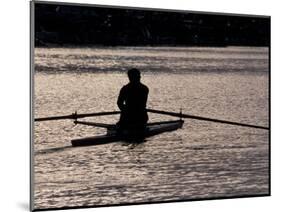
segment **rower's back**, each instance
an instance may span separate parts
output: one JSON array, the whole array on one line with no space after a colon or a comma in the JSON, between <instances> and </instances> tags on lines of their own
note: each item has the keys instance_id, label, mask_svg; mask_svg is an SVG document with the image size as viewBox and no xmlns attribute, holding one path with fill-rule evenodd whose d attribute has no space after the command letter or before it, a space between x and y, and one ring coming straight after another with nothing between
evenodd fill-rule
<instances>
[{"instance_id":1,"label":"rower's back","mask_svg":"<svg viewBox=\"0 0 281 212\"><path fill-rule=\"evenodd\" d=\"M133 127L133 126L140 127L144 126L147 122L148 120L148 116L146 110L146 105L149 91L148 87L140 82L140 74L139 70L135 69L132 69L128 71L128 76L130 81L127 85L123 86L121 90L120 91L117 103L120 110L121 110L121 114L119 124L126 127L130 126Z\"/></svg>"}]
</instances>

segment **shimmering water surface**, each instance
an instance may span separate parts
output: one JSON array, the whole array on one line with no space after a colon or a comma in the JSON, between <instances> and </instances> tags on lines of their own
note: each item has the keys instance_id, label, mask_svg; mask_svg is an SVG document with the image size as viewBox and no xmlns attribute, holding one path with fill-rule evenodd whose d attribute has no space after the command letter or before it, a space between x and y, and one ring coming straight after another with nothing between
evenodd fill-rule
<instances>
[{"instance_id":1,"label":"shimmering water surface","mask_svg":"<svg viewBox=\"0 0 281 212\"><path fill-rule=\"evenodd\" d=\"M34 180L35 208L46 208L99 205L180 200L187 200L201 198L229 197L268 194L269 188L268 162L269 158L269 131L186 119L183 129L152 137L137 145L120 142L105 145L73 148L70 143L71 139L96 135L105 133L104 129L75 125L69 120L34 123ZM268 82L269 78L268 65L268 48L233 47L221 48L138 47L118 48L35 48L35 70L34 83L35 87L34 106L35 117L72 114L75 110L81 113L117 110L116 102L119 90L127 82L126 69L137 66L142 72L142 80L150 89L148 104L149 108L178 111L181 107L184 113L252 124L268 126ZM118 119L118 115L85 119L98 122L115 123ZM166 116L150 114L150 121L169 120L174 119Z\"/></svg>"}]
</instances>

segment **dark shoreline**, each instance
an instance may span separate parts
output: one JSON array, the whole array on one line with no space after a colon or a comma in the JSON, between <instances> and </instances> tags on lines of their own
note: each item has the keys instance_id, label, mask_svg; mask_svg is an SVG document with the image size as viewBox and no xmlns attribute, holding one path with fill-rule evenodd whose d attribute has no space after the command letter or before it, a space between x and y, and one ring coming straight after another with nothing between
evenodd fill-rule
<instances>
[{"instance_id":1,"label":"dark shoreline","mask_svg":"<svg viewBox=\"0 0 281 212\"><path fill-rule=\"evenodd\" d=\"M34 32L35 46L46 46L55 45L59 46L70 45L77 45L84 46L90 45L113 46L160 46L164 45L175 46L212 46L216 47L233 46L270 46L270 17L254 17L212 14L206 14L191 12L184 12L139 10L124 8L84 7L71 5L35 3Z\"/></svg>"},{"instance_id":2,"label":"dark shoreline","mask_svg":"<svg viewBox=\"0 0 281 212\"><path fill-rule=\"evenodd\" d=\"M79 45L67 44L61 45L53 44L49 44L47 45L36 45L33 47L38 48L107 48L111 49L116 48L134 48L132 47L141 48L147 48L145 47L151 48L155 47L155 48L159 47L159 48L163 47L164 49L165 47L169 48L173 47L178 48L218 48L237 47L244 47L249 48L253 47L262 48L268 48L271 46L267 45L184 45L186 46L180 45L118 45L114 46L102 45L95 45L91 44L87 45Z\"/></svg>"}]
</instances>

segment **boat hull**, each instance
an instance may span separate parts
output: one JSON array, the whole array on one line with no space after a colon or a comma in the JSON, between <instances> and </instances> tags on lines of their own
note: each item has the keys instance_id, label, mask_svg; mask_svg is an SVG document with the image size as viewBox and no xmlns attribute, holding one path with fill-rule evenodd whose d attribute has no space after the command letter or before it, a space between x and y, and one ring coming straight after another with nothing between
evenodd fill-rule
<instances>
[{"instance_id":1,"label":"boat hull","mask_svg":"<svg viewBox=\"0 0 281 212\"><path fill-rule=\"evenodd\" d=\"M144 139L142 138L137 138L131 139L133 138L128 138L128 136L123 135L119 135L115 132L111 132L105 135L104 135L89 137L85 138L75 139L71 141L73 147L74 146L83 146L98 145L121 141L130 142L141 142L139 141ZM183 120L177 120L175 121L168 121L164 122L152 123L148 124L145 130L144 137L149 137L157 135L163 133L176 130L182 127L182 126L184 122Z\"/></svg>"}]
</instances>

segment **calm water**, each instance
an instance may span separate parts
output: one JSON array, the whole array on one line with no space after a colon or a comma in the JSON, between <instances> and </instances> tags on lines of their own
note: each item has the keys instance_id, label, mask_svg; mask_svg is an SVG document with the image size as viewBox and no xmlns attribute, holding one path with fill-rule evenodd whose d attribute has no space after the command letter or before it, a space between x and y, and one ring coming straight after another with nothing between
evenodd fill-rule
<instances>
[{"instance_id":1,"label":"calm water","mask_svg":"<svg viewBox=\"0 0 281 212\"><path fill-rule=\"evenodd\" d=\"M69 120L35 123L34 143L35 199L35 208L47 208L163 201L218 197L229 197L245 195L268 194L268 159L268 131L187 119L182 129L150 138L145 142L137 145L122 143L123 142L97 146L71 148L70 139L101 134L105 133L104 129L75 125ZM243 47L208 48L140 47L138 48L56 48L52 49L36 48L35 53L35 117L72 114L75 110L81 113L117 110L116 102L119 90L127 82L126 69L133 67L141 68L143 74L142 80L150 89L148 104L149 108L177 111L182 108L184 113L259 125L268 126L268 49ZM118 116L87 118L99 122L114 123L118 120ZM163 120L171 120L170 117L150 114L150 121Z\"/></svg>"}]
</instances>

